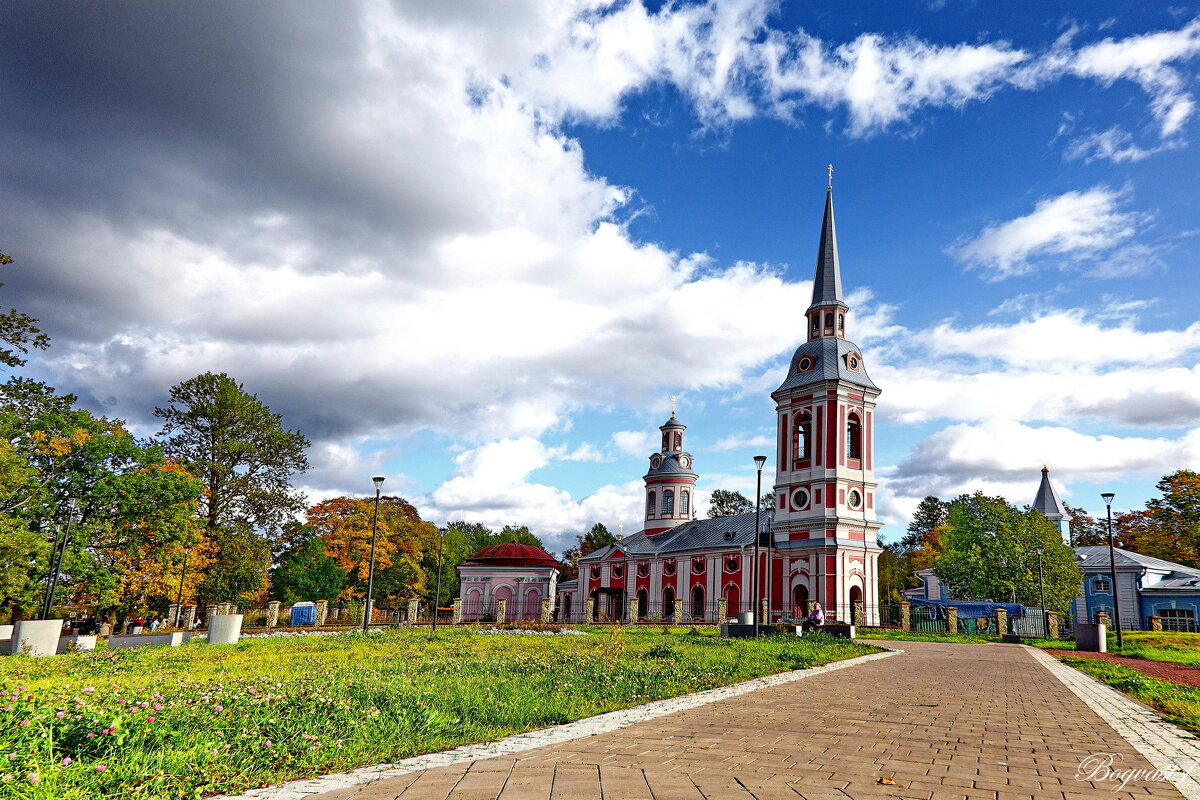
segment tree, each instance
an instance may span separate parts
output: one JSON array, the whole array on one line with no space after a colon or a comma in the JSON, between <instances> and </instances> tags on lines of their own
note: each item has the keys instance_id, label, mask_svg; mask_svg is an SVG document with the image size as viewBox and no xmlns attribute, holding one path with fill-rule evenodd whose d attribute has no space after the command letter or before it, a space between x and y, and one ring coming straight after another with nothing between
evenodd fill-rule
<instances>
[{"instance_id":1,"label":"tree","mask_svg":"<svg viewBox=\"0 0 1200 800\"><path fill-rule=\"evenodd\" d=\"M1190 470L1178 470L1160 479L1156 488L1162 493L1162 497L1153 499L1147 503L1147 509L1158 529L1158 534L1164 541L1159 550L1166 552L1175 552L1182 563L1197 567L1197 554L1200 550L1200 474Z\"/></svg>"},{"instance_id":2,"label":"tree","mask_svg":"<svg viewBox=\"0 0 1200 800\"><path fill-rule=\"evenodd\" d=\"M205 373L174 386L170 391L171 406L153 411L164 422L159 437L166 437L162 444L167 455L175 459L204 483L200 512L211 537L221 530L229 542L251 531L274 537L282 524L303 509L303 496L290 488L290 477L309 468L305 452L310 443L300 432L283 428L282 418L226 374Z\"/></svg>"},{"instance_id":3,"label":"tree","mask_svg":"<svg viewBox=\"0 0 1200 800\"><path fill-rule=\"evenodd\" d=\"M922 499L918 505L907 527L906 534L901 540L900 544L902 549L910 551L921 548L926 542L928 534L946 524L948 513L948 505L935 496L930 495Z\"/></svg>"},{"instance_id":4,"label":"tree","mask_svg":"<svg viewBox=\"0 0 1200 800\"><path fill-rule=\"evenodd\" d=\"M578 536L575 546L563 552L563 566L560 573L560 580L571 580L578 577L578 562L581 557L616 542L616 537L601 523L597 522L587 533Z\"/></svg>"},{"instance_id":5,"label":"tree","mask_svg":"<svg viewBox=\"0 0 1200 800\"><path fill-rule=\"evenodd\" d=\"M324 543L311 527L296 522L288 526L292 534L288 548L281 557L278 564L271 572L271 598L289 605L301 601L331 600L337 598L346 580L347 572L339 568L336 562L326 553Z\"/></svg>"},{"instance_id":6,"label":"tree","mask_svg":"<svg viewBox=\"0 0 1200 800\"><path fill-rule=\"evenodd\" d=\"M1107 545L1107 525L1106 520L1097 520L1087 513L1084 509L1065 506L1065 509L1071 518L1069 525L1069 534L1072 546L1094 546ZM1114 525L1114 539L1116 536L1116 525Z\"/></svg>"},{"instance_id":7,"label":"tree","mask_svg":"<svg viewBox=\"0 0 1200 800\"><path fill-rule=\"evenodd\" d=\"M755 508L754 503L738 491L732 491L717 489L712 492L710 499L710 505L708 513L708 518L717 518L738 515L753 512Z\"/></svg>"},{"instance_id":8,"label":"tree","mask_svg":"<svg viewBox=\"0 0 1200 800\"><path fill-rule=\"evenodd\" d=\"M23 357L31 348L46 350L49 344L49 338L35 325L39 320L10 308L8 312L0 313L0 364L12 367L22 366L26 363ZM13 263L11 258L0 251L0 266Z\"/></svg>"},{"instance_id":9,"label":"tree","mask_svg":"<svg viewBox=\"0 0 1200 800\"><path fill-rule=\"evenodd\" d=\"M957 598L1040 605L1039 552L1047 607L1064 612L1079 591L1081 576L1072 549L1063 543L1058 529L1042 515L1030 508L1018 510L1001 497L989 497L978 492L973 495L962 495L949 504L943 552L934 567L934 572Z\"/></svg>"}]
</instances>

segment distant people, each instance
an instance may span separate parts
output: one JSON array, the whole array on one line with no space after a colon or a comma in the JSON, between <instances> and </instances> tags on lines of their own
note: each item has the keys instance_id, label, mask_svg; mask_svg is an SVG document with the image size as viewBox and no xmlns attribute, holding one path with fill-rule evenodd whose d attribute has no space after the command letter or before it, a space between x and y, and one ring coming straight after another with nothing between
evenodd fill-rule
<instances>
[{"instance_id":1,"label":"distant people","mask_svg":"<svg viewBox=\"0 0 1200 800\"><path fill-rule=\"evenodd\" d=\"M149 631L153 632L157 631L161 624L159 619L156 617L150 621L149 626Z\"/></svg>"},{"instance_id":2,"label":"distant people","mask_svg":"<svg viewBox=\"0 0 1200 800\"><path fill-rule=\"evenodd\" d=\"M819 603L814 602L811 610L802 624L802 632L808 632L819 631L824 623L824 613Z\"/></svg>"}]
</instances>

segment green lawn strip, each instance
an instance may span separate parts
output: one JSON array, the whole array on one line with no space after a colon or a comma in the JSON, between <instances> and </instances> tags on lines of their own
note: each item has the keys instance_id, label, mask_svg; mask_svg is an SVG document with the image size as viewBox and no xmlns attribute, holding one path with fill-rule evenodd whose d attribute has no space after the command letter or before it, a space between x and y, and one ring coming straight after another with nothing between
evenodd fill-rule
<instances>
[{"instance_id":1,"label":"green lawn strip","mask_svg":"<svg viewBox=\"0 0 1200 800\"><path fill-rule=\"evenodd\" d=\"M606 629L584 636L482 635L458 628L433 634L427 630L244 641L236 645L103 651L42 659L11 657L0 660L0 796L32 800L102 798L190 798L223 793L481 742L781 671L814 666L878 651L876 647L823 636L727 640L697 629Z\"/></svg>"},{"instance_id":2,"label":"green lawn strip","mask_svg":"<svg viewBox=\"0 0 1200 800\"><path fill-rule=\"evenodd\" d=\"M1200 734L1200 689L1178 684L1147 676L1131 668L1094 659L1069 656L1062 656L1061 661L1119 690L1133 698L1153 708L1174 723L1196 734Z\"/></svg>"},{"instance_id":3,"label":"green lawn strip","mask_svg":"<svg viewBox=\"0 0 1200 800\"><path fill-rule=\"evenodd\" d=\"M1108 651L1113 654L1142 659L1182 664L1187 666L1200 667L1200 634L1167 632L1129 632L1123 634L1124 648L1117 649L1115 635L1108 636ZM1053 649L1075 649L1074 640L1061 640L1043 639L1041 640L1027 640L1026 643L1037 647Z\"/></svg>"}]
</instances>

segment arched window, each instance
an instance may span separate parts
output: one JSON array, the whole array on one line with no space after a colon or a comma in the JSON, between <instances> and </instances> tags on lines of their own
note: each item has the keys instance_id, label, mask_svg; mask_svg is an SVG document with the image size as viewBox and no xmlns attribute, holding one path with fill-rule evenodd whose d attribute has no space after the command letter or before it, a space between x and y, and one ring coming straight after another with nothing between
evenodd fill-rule
<instances>
[{"instance_id":1,"label":"arched window","mask_svg":"<svg viewBox=\"0 0 1200 800\"><path fill-rule=\"evenodd\" d=\"M824 324L826 331L831 333L833 331L834 323L834 316L833 312L825 312Z\"/></svg>"},{"instance_id":2,"label":"arched window","mask_svg":"<svg viewBox=\"0 0 1200 800\"><path fill-rule=\"evenodd\" d=\"M690 513L690 492L684 489L680 494L680 515L687 517Z\"/></svg>"},{"instance_id":3,"label":"arched window","mask_svg":"<svg viewBox=\"0 0 1200 800\"><path fill-rule=\"evenodd\" d=\"M663 590L663 616L667 619L673 619L674 615L674 610L675 592L672 587L668 587Z\"/></svg>"},{"instance_id":4,"label":"arched window","mask_svg":"<svg viewBox=\"0 0 1200 800\"><path fill-rule=\"evenodd\" d=\"M731 583L725 587L726 613L728 617L736 617L739 611L739 602L740 592L737 586Z\"/></svg>"},{"instance_id":5,"label":"arched window","mask_svg":"<svg viewBox=\"0 0 1200 800\"><path fill-rule=\"evenodd\" d=\"M693 588L692 597L692 611L693 621L703 621L705 611L704 604L704 590L700 585Z\"/></svg>"},{"instance_id":6,"label":"arched window","mask_svg":"<svg viewBox=\"0 0 1200 800\"><path fill-rule=\"evenodd\" d=\"M862 459L862 426L857 414L850 414L847 422L846 437L846 454L848 458L857 459Z\"/></svg>"},{"instance_id":7,"label":"arched window","mask_svg":"<svg viewBox=\"0 0 1200 800\"><path fill-rule=\"evenodd\" d=\"M673 445L672 443L673 450L677 451L681 450L682 446L682 432L674 432L673 437Z\"/></svg>"},{"instance_id":8,"label":"arched window","mask_svg":"<svg viewBox=\"0 0 1200 800\"><path fill-rule=\"evenodd\" d=\"M647 516L651 516L654 514L656 506L656 494L654 491L650 491L647 495L647 501L646 512Z\"/></svg>"},{"instance_id":9,"label":"arched window","mask_svg":"<svg viewBox=\"0 0 1200 800\"><path fill-rule=\"evenodd\" d=\"M572 598L570 594L564 594L563 596L561 612L560 618L565 621L572 621L571 613L572 607Z\"/></svg>"},{"instance_id":10,"label":"arched window","mask_svg":"<svg viewBox=\"0 0 1200 800\"><path fill-rule=\"evenodd\" d=\"M838 334L844 334L844 314L840 313L838 315Z\"/></svg>"},{"instance_id":11,"label":"arched window","mask_svg":"<svg viewBox=\"0 0 1200 800\"><path fill-rule=\"evenodd\" d=\"M669 434L665 430L662 434L662 443L661 447L662 451L667 452L669 445Z\"/></svg>"},{"instance_id":12,"label":"arched window","mask_svg":"<svg viewBox=\"0 0 1200 800\"><path fill-rule=\"evenodd\" d=\"M647 615L647 608L648 604L647 597L647 593L645 589L640 589L637 594L637 615L638 619L645 619Z\"/></svg>"},{"instance_id":13,"label":"arched window","mask_svg":"<svg viewBox=\"0 0 1200 800\"><path fill-rule=\"evenodd\" d=\"M662 514L672 514L674 511L674 491L670 489L665 489L662 494Z\"/></svg>"},{"instance_id":14,"label":"arched window","mask_svg":"<svg viewBox=\"0 0 1200 800\"><path fill-rule=\"evenodd\" d=\"M793 459L798 460L806 460L811 458L812 419L810 414L804 413L797 417L793 429Z\"/></svg>"},{"instance_id":15,"label":"arched window","mask_svg":"<svg viewBox=\"0 0 1200 800\"><path fill-rule=\"evenodd\" d=\"M811 326L812 334L815 335L819 333L819 321L820 317L819 313L813 313L811 320Z\"/></svg>"}]
</instances>

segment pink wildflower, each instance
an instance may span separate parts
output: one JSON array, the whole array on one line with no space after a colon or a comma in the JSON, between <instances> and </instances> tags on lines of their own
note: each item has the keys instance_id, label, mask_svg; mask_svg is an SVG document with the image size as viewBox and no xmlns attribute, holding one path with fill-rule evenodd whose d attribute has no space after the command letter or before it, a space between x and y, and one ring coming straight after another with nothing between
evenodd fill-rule
<instances>
[{"instance_id":1,"label":"pink wildflower","mask_svg":"<svg viewBox=\"0 0 1200 800\"><path fill-rule=\"evenodd\" d=\"M86 687L81 690L82 693L91 693L96 691L95 687Z\"/></svg>"},{"instance_id":2,"label":"pink wildflower","mask_svg":"<svg viewBox=\"0 0 1200 800\"><path fill-rule=\"evenodd\" d=\"M93 732L89 732L86 736L88 739L97 737L95 736L97 735Z\"/></svg>"},{"instance_id":3,"label":"pink wildflower","mask_svg":"<svg viewBox=\"0 0 1200 800\"><path fill-rule=\"evenodd\" d=\"M68 766L73 763L73 759L70 757L64 757L60 763L63 766Z\"/></svg>"},{"instance_id":4,"label":"pink wildflower","mask_svg":"<svg viewBox=\"0 0 1200 800\"><path fill-rule=\"evenodd\" d=\"M151 723L155 722L155 717L151 716L148 716L146 722Z\"/></svg>"},{"instance_id":5,"label":"pink wildflower","mask_svg":"<svg viewBox=\"0 0 1200 800\"><path fill-rule=\"evenodd\" d=\"M224 709L223 705L218 704L214 706L214 710L218 712L223 711Z\"/></svg>"},{"instance_id":6,"label":"pink wildflower","mask_svg":"<svg viewBox=\"0 0 1200 800\"><path fill-rule=\"evenodd\" d=\"M111 735L115 733L115 727L109 727L102 730L101 735Z\"/></svg>"},{"instance_id":7,"label":"pink wildflower","mask_svg":"<svg viewBox=\"0 0 1200 800\"><path fill-rule=\"evenodd\" d=\"M58 711L55 715L56 719L61 719L66 716L66 712L64 711Z\"/></svg>"},{"instance_id":8,"label":"pink wildflower","mask_svg":"<svg viewBox=\"0 0 1200 800\"><path fill-rule=\"evenodd\" d=\"M274 747L273 746L273 742L270 740L266 740L265 745L265 747L270 748Z\"/></svg>"},{"instance_id":9,"label":"pink wildflower","mask_svg":"<svg viewBox=\"0 0 1200 800\"><path fill-rule=\"evenodd\" d=\"M8 782L12 781L14 776L10 773L6 773L0 777L0 782Z\"/></svg>"},{"instance_id":10,"label":"pink wildflower","mask_svg":"<svg viewBox=\"0 0 1200 800\"><path fill-rule=\"evenodd\" d=\"M40 776L35 773L30 773L28 776L29 783L36 785L41 782Z\"/></svg>"},{"instance_id":11,"label":"pink wildflower","mask_svg":"<svg viewBox=\"0 0 1200 800\"><path fill-rule=\"evenodd\" d=\"M161 703L157 703L153 705L153 710L157 711L162 710L163 706Z\"/></svg>"},{"instance_id":12,"label":"pink wildflower","mask_svg":"<svg viewBox=\"0 0 1200 800\"><path fill-rule=\"evenodd\" d=\"M24 727L25 726L31 725L31 721L27 719L20 722L20 726Z\"/></svg>"},{"instance_id":13,"label":"pink wildflower","mask_svg":"<svg viewBox=\"0 0 1200 800\"><path fill-rule=\"evenodd\" d=\"M104 765L97 765L94 770L98 773L102 773L106 771L106 766Z\"/></svg>"}]
</instances>

